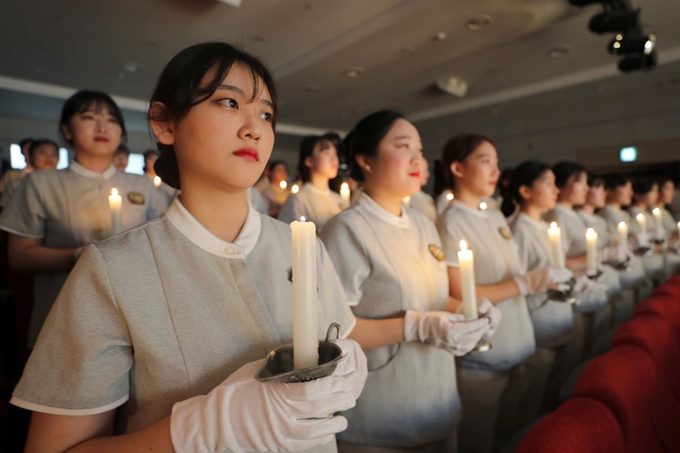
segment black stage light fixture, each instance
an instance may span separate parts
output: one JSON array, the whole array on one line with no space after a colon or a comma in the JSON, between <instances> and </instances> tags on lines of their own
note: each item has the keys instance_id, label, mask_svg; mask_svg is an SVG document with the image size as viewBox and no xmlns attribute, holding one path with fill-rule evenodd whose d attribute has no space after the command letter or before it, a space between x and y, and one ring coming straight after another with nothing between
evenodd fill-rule
<instances>
[{"instance_id":1,"label":"black stage light fixture","mask_svg":"<svg viewBox=\"0 0 680 453\"><path fill-rule=\"evenodd\" d=\"M621 55L638 54L647 55L652 53L656 46L656 37L654 34L644 35L640 34L630 35L626 35L618 34L610 43L609 49L610 53Z\"/></svg>"},{"instance_id":2,"label":"black stage light fixture","mask_svg":"<svg viewBox=\"0 0 680 453\"><path fill-rule=\"evenodd\" d=\"M626 73L641 70L649 70L657 66L657 53L653 50L651 53L625 57L619 61L618 66L620 71Z\"/></svg>"},{"instance_id":3,"label":"black stage light fixture","mask_svg":"<svg viewBox=\"0 0 680 453\"><path fill-rule=\"evenodd\" d=\"M589 27L590 31L597 34L616 33L624 33L634 29L639 26L639 15L640 9L628 12L614 11L604 12L593 16L589 23Z\"/></svg>"}]
</instances>

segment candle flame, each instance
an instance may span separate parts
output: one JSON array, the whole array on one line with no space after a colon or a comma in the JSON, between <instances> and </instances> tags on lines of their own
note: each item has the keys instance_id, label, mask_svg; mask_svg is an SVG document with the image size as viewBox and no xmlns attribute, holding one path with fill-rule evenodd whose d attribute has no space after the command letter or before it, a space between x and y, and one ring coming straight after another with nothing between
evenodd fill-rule
<instances>
[{"instance_id":1,"label":"candle flame","mask_svg":"<svg viewBox=\"0 0 680 453\"><path fill-rule=\"evenodd\" d=\"M558 227L556 222L551 222L550 225L550 229L552 230L556 230Z\"/></svg>"},{"instance_id":2,"label":"candle flame","mask_svg":"<svg viewBox=\"0 0 680 453\"><path fill-rule=\"evenodd\" d=\"M480 210L486 210L487 208L487 203L485 202L481 202L479 206Z\"/></svg>"},{"instance_id":3,"label":"candle flame","mask_svg":"<svg viewBox=\"0 0 680 453\"><path fill-rule=\"evenodd\" d=\"M592 228L587 228L586 232L586 236L589 237L594 237L596 234L595 230Z\"/></svg>"},{"instance_id":4,"label":"candle flame","mask_svg":"<svg viewBox=\"0 0 680 453\"><path fill-rule=\"evenodd\" d=\"M461 240L460 243L460 247L461 251L467 251L468 249L468 248L467 244L465 240Z\"/></svg>"},{"instance_id":5,"label":"candle flame","mask_svg":"<svg viewBox=\"0 0 680 453\"><path fill-rule=\"evenodd\" d=\"M340 192L349 192L349 187L348 183L344 182L341 185Z\"/></svg>"},{"instance_id":6,"label":"candle flame","mask_svg":"<svg viewBox=\"0 0 680 453\"><path fill-rule=\"evenodd\" d=\"M286 189L287 187L287 182L285 181L281 181L279 185L281 189Z\"/></svg>"},{"instance_id":7,"label":"candle flame","mask_svg":"<svg viewBox=\"0 0 680 453\"><path fill-rule=\"evenodd\" d=\"M644 215L642 213L638 213L640 214L637 214L636 218L639 222L640 221L644 220Z\"/></svg>"},{"instance_id":8,"label":"candle flame","mask_svg":"<svg viewBox=\"0 0 680 453\"><path fill-rule=\"evenodd\" d=\"M446 197L447 201L452 201L454 199L454 195L451 193L447 194Z\"/></svg>"},{"instance_id":9,"label":"candle flame","mask_svg":"<svg viewBox=\"0 0 680 453\"><path fill-rule=\"evenodd\" d=\"M300 221L301 222L306 222L306 218L303 216L301 216Z\"/></svg>"},{"instance_id":10,"label":"candle flame","mask_svg":"<svg viewBox=\"0 0 680 453\"><path fill-rule=\"evenodd\" d=\"M618 227L622 229L626 227L626 223L622 221L618 224Z\"/></svg>"},{"instance_id":11,"label":"candle flame","mask_svg":"<svg viewBox=\"0 0 680 453\"><path fill-rule=\"evenodd\" d=\"M155 176L153 182L155 187L159 187L160 186L162 182L160 177L159 176Z\"/></svg>"},{"instance_id":12,"label":"candle flame","mask_svg":"<svg viewBox=\"0 0 680 453\"><path fill-rule=\"evenodd\" d=\"M291 193L293 194L297 194L299 191L299 186L296 184L294 184L291 188Z\"/></svg>"},{"instance_id":13,"label":"candle flame","mask_svg":"<svg viewBox=\"0 0 680 453\"><path fill-rule=\"evenodd\" d=\"M657 207L658 208L654 208L653 211L652 211L655 216L658 216L661 212L659 208Z\"/></svg>"},{"instance_id":14,"label":"candle flame","mask_svg":"<svg viewBox=\"0 0 680 453\"><path fill-rule=\"evenodd\" d=\"M111 195L114 197L118 196L118 190L116 188L112 188Z\"/></svg>"}]
</instances>

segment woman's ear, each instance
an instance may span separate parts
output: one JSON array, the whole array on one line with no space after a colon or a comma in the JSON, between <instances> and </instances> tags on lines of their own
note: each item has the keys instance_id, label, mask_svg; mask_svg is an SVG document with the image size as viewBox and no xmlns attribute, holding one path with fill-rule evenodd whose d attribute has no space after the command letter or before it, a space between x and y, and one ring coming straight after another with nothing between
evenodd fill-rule
<instances>
[{"instance_id":1,"label":"woman's ear","mask_svg":"<svg viewBox=\"0 0 680 453\"><path fill-rule=\"evenodd\" d=\"M521 185L519 188L519 193L522 198L528 200L531 198L531 192L530 188L525 185Z\"/></svg>"},{"instance_id":2,"label":"woman's ear","mask_svg":"<svg viewBox=\"0 0 680 453\"><path fill-rule=\"evenodd\" d=\"M313 162L313 157L311 156L307 156L309 157L306 157L304 162L306 167L310 168L310 169L312 168L314 163Z\"/></svg>"},{"instance_id":3,"label":"woman's ear","mask_svg":"<svg viewBox=\"0 0 680 453\"><path fill-rule=\"evenodd\" d=\"M69 142L73 139L70 129L67 124L62 123L60 126L62 133L65 139Z\"/></svg>"},{"instance_id":4,"label":"woman's ear","mask_svg":"<svg viewBox=\"0 0 680 453\"><path fill-rule=\"evenodd\" d=\"M456 177L461 178L464 176L464 170L463 165L460 161L455 161L451 163L450 168L451 173Z\"/></svg>"},{"instance_id":5,"label":"woman's ear","mask_svg":"<svg viewBox=\"0 0 680 453\"><path fill-rule=\"evenodd\" d=\"M364 155L360 154L355 156L355 158L361 169L365 172L369 174L372 173L372 169L368 158Z\"/></svg>"},{"instance_id":6,"label":"woman's ear","mask_svg":"<svg viewBox=\"0 0 680 453\"><path fill-rule=\"evenodd\" d=\"M159 102L154 102L150 108L149 113L149 122L153 134L159 142L165 145L171 145L175 143L174 134L174 122L162 119L165 113L165 105Z\"/></svg>"}]
</instances>

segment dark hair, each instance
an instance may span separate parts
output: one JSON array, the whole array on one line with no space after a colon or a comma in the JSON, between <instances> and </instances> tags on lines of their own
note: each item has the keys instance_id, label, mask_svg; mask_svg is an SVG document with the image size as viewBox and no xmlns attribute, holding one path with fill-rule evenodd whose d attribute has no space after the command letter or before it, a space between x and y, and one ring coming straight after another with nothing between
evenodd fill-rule
<instances>
[{"instance_id":1,"label":"dark hair","mask_svg":"<svg viewBox=\"0 0 680 453\"><path fill-rule=\"evenodd\" d=\"M65 142L73 147L73 142L65 137L62 126L68 125L71 118L78 114L82 114L92 108L96 111L106 109L110 115L116 119L122 130L122 139L125 140L127 136L124 119L122 112L116 103L108 94L98 91L80 90L66 100L62 108L59 124L59 132Z\"/></svg>"},{"instance_id":2,"label":"dark hair","mask_svg":"<svg viewBox=\"0 0 680 453\"><path fill-rule=\"evenodd\" d=\"M664 185L669 182L673 183L674 185L673 178L667 175L661 175L656 178L656 179L659 189Z\"/></svg>"},{"instance_id":3,"label":"dark hair","mask_svg":"<svg viewBox=\"0 0 680 453\"><path fill-rule=\"evenodd\" d=\"M39 147L47 144L52 146L57 149L57 152L59 152L59 148L58 144L53 141L49 139L35 139L37 140L32 140L31 144L28 150L28 155L31 160L32 158L34 153Z\"/></svg>"},{"instance_id":4,"label":"dark hair","mask_svg":"<svg viewBox=\"0 0 680 453\"><path fill-rule=\"evenodd\" d=\"M272 128L275 124L278 104L275 85L272 75L260 60L229 44L221 42L211 42L190 46L175 55L162 71L150 100L149 120L157 121L180 120L188 114L192 107L211 97L228 74L235 63L241 63L247 67L254 89L251 101L255 100L263 88L267 88L271 97L273 108ZM161 156L154 165L155 170L164 182L175 188L180 189L180 177L174 146L157 143ZM153 104L157 102L162 103L165 107L152 115ZM203 83L205 76L214 69L216 75L207 83Z\"/></svg>"},{"instance_id":5,"label":"dark hair","mask_svg":"<svg viewBox=\"0 0 680 453\"><path fill-rule=\"evenodd\" d=\"M281 165L288 171L288 169L287 165L284 161L280 160L274 160L269 162L268 169L270 173L278 166Z\"/></svg>"},{"instance_id":6,"label":"dark hair","mask_svg":"<svg viewBox=\"0 0 680 453\"><path fill-rule=\"evenodd\" d=\"M509 191L512 198L518 206L523 200L519 189L523 186L532 187L535 182L549 171L551 170L550 166L544 163L537 161L526 161L515 168L510 177L510 182Z\"/></svg>"},{"instance_id":7,"label":"dark hair","mask_svg":"<svg viewBox=\"0 0 680 453\"><path fill-rule=\"evenodd\" d=\"M591 187L600 187L605 185L605 181L603 177L592 173L588 173L588 177L587 182L590 188Z\"/></svg>"},{"instance_id":8,"label":"dark hair","mask_svg":"<svg viewBox=\"0 0 680 453\"><path fill-rule=\"evenodd\" d=\"M382 110L371 114L362 118L351 132L345 140L349 142L350 170L350 176L355 180L360 182L364 181L364 176L358 163L355 158L360 155L371 157L377 156L379 144L389 132L396 121L400 119L406 119L402 113L394 110Z\"/></svg>"},{"instance_id":9,"label":"dark hair","mask_svg":"<svg viewBox=\"0 0 680 453\"><path fill-rule=\"evenodd\" d=\"M145 161L147 159L152 155L156 155L160 157L162 153L160 151L153 149L149 149L143 153L143 157Z\"/></svg>"},{"instance_id":10,"label":"dark hair","mask_svg":"<svg viewBox=\"0 0 680 453\"><path fill-rule=\"evenodd\" d=\"M616 189L616 188L624 186L631 182L632 182L631 178L625 175L619 174L615 174L613 175L609 175L604 178L605 189L610 190Z\"/></svg>"},{"instance_id":11,"label":"dark hair","mask_svg":"<svg viewBox=\"0 0 680 453\"><path fill-rule=\"evenodd\" d=\"M568 184L570 179L575 176L579 177L582 173L587 175L587 171L583 165L573 162L562 161L556 164L552 168L552 170L555 175L555 183L558 188L561 189L565 188Z\"/></svg>"},{"instance_id":12,"label":"dark hair","mask_svg":"<svg viewBox=\"0 0 680 453\"><path fill-rule=\"evenodd\" d=\"M452 163L457 162L464 162L482 143L487 142L495 146L492 140L483 135L475 133L461 133L448 140L443 149L441 160L445 183L448 189L454 189L454 178L450 168Z\"/></svg>"},{"instance_id":13,"label":"dark hair","mask_svg":"<svg viewBox=\"0 0 680 453\"><path fill-rule=\"evenodd\" d=\"M314 149L318 143L322 145L322 150L327 148L323 146L328 145L335 146L332 140L324 135L325 136L308 136L303 139L300 146L299 157L297 169L298 174L303 183L310 181L311 177L311 171L305 162L308 157L312 157Z\"/></svg>"},{"instance_id":14,"label":"dark hair","mask_svg":"<svg viewBox=\"0 0 680 453\"><path fill-rule=\"evenodd\" d=\"M645 176L636 177L633 183L633 191L635 195L644 195L652 191L654 186L658 183L652 178Z\"/></svg>"},{"instance_id":15,"label":"dark hair","mask_svg":"<svg viewBox=\"0 0 680 453\"><path fill-rule=\"evenodd\" d=\"M128 156L130 155L130 150L125 145L121 144L118 148L114 154L124 154Z\"/></svg>"},{"instance_id":16,"label":"dark hair","mask_svg":"<svg viewBox=\"0 0 680 453\"><path fill-rule=\"evenodd\" d=\"M34 140L33 138L23 138L19 143L20 148L23 150L23 149L26 145L30 145Z\"/></svg>"}]
</instances>

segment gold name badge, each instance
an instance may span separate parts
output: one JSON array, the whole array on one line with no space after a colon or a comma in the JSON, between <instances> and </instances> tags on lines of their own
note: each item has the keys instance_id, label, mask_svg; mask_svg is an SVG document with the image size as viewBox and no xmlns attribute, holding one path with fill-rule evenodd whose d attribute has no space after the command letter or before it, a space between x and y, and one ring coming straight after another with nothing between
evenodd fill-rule
<instances>
[{"instance_id":1,"label":"gold name badge","mask_svg":"<svg viewBox=\"0 0 680 453\"><path fill-rule=\"evenodd\" d=\"M499 230L500 235L506 239L506 240L510 240L512 239L512 235L510 231L504 227L500 227Z\"/></svg>"},{"instance_id":2,"label":"gold name badge","mask_svg":"<svg viewBox=\"0 0 680 453\"><path fill-rule=\"evenodd\" d=\"M144 195L138 192L129 192L127 195L128 200L133 204L138 205L143 205L145 201Z\"/></svg>"},{"instance_id":3,"label":"gold name badge","mask_svg":"<svg viewBox=\"0 0 680 453\"><path fill-rule=\"evenodd\" d=\"M440 262L445 260L445 254L443 250L438 246L435 244L430 244L429 243L428 248L430 252L436 260Z\"/></svg>"}]
</instances>

